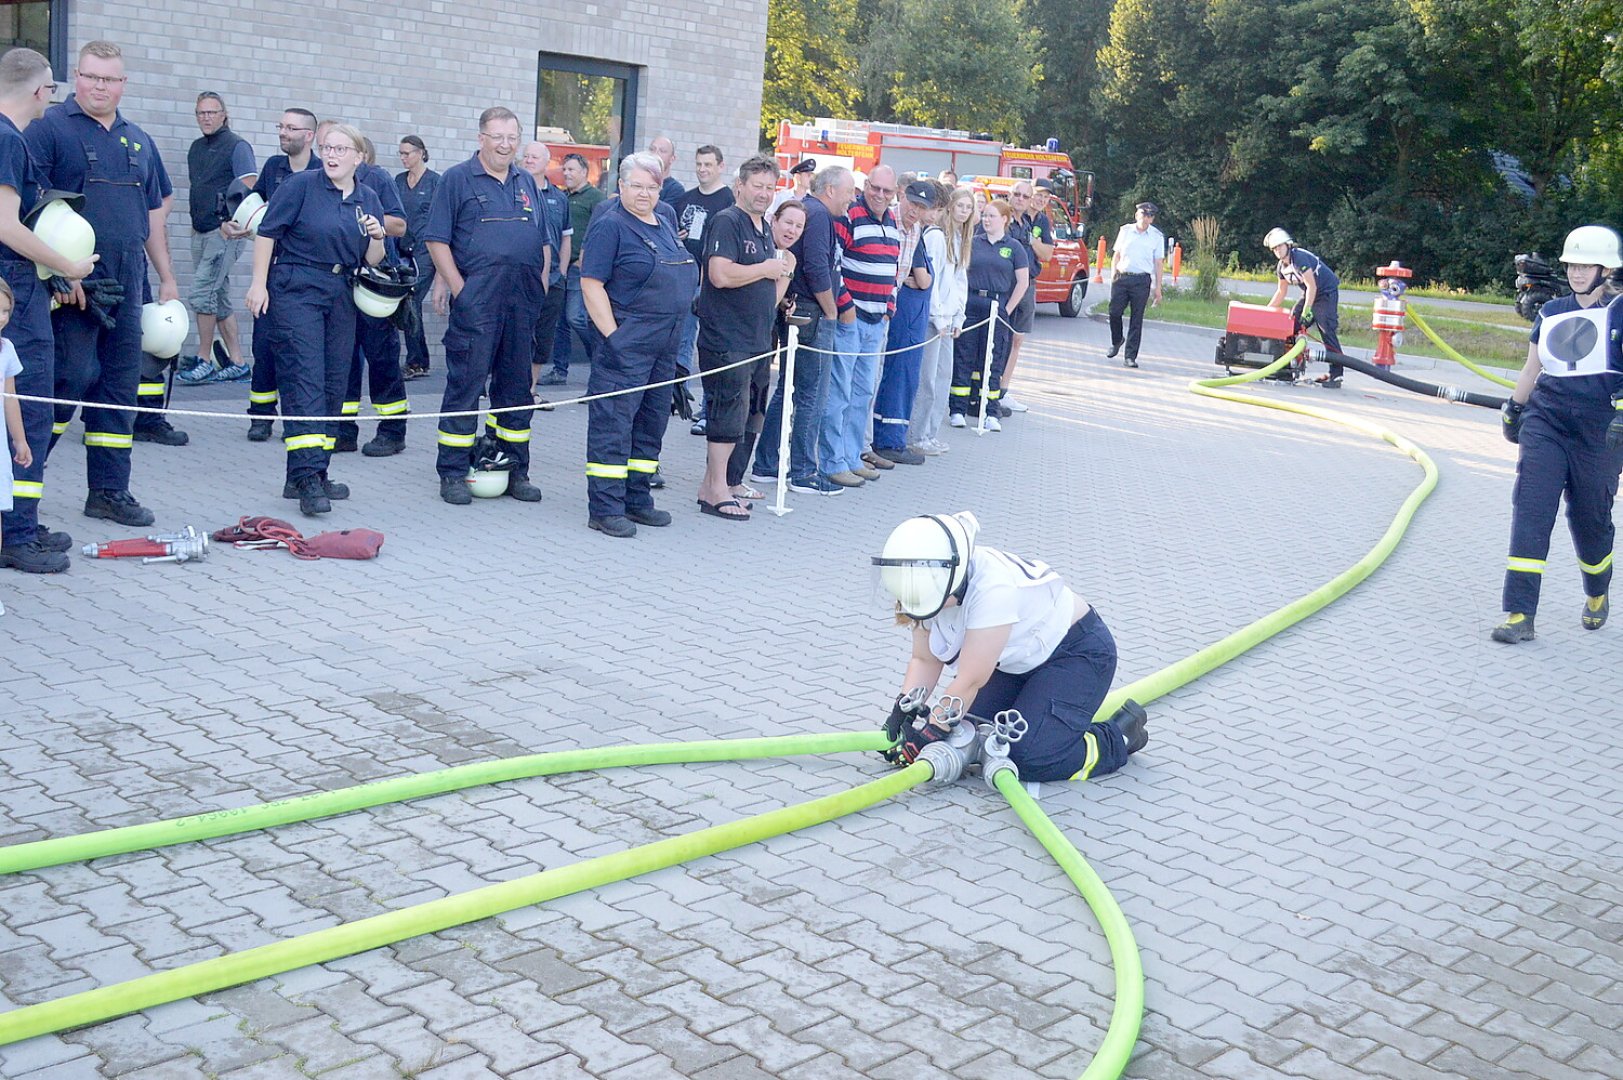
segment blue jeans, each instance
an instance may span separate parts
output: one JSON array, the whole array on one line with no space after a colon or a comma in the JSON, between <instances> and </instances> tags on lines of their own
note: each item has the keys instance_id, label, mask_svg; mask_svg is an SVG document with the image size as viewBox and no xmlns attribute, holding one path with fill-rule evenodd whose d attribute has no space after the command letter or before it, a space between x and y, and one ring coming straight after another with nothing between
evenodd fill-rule
<instances>
[{"instance_id":1,"label":"blue jeans","mask_svg":"<svg viewBox=\"0 0 1623 1080\"><path fill-rule=\"evenodd\" d=\"M888 321L868 322L859 316L855 321L838 325L836 332L835 356L831 367L820 442L820 473L829 476L862 467L861 456L867 441L866 437L881 354L886 348Z\"/></svg>"},{"instance_id":2,"label":"blue jeans","mask_svg":"<svg viewBox=\"0 0 1623 1080\"><path fill-rule=\"evenodd\" d=\"M835 349L836 321L824 318L818 321L813 339L809 343L802 335L796 357L793 392L793 413L791 419L789 480L811 480L818 472L818 446L833 356L827 355ZM779 449L785 388L781 372L776 388L765 414L755 453L753 472L762 476L776 475L780 465ZM814 349L826 350L820 354L804 347L809 344Z\"/></svg>"},{"instance_id":3,"label":"blue jeans","mask_svg":"<svg viewBox=\"0 0 1623 1080\"><path fill-rule=\"evenodd\" d=\"M582 295L580 266L577 262L568 269L564 325L568 331L572 331L580 340L590 360L594 344L595 329L591 325ZM566 348L561 352L555 353L554 364L561 372L567 373L572 351Z\"/></svg>"}]
</instances>

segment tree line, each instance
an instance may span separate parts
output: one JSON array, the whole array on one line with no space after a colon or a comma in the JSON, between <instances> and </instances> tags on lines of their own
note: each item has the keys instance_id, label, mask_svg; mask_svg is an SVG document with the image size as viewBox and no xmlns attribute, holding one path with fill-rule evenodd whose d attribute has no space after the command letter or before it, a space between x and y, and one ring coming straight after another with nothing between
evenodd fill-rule
<instances>
[{"instance_id":1,"label":"tree line","mask_svg":"<svg viewBox=\"0 0 1623 1080\"><path fill-rule=\"evenodd\" d=\"M779 119L843 116L982 131L1029 145L1056 136L1079 168L1094 172L1101 201L1094 227L1109 236L1142 197L1162 205L1162 228L1187 237L1189 221L1206 214L1220 223L1219 260L1250 267L1269 263L1259 238L1280 224L1347 276L1365 277L1394 258L1416 269L1418 279L1508 292L1515 251L1538 250L1554 256L1567 229L1591 221L1623 226L1623 0L770 0L763 98L763 140L770 146Z\"/></svg>"}]
</instances>

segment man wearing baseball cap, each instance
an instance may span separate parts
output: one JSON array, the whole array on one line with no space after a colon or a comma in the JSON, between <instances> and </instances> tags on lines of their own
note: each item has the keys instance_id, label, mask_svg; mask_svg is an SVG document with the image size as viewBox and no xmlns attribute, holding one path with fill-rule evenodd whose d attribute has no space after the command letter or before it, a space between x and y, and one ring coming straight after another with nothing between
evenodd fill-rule
<instances>
[{"instance_id":1,"label":"man wearing baseball cap","mask_svg":"<svg viewBox=\"0 0 1623 1080\"><path fill-rule=\"evenodd\" d=\"M1137 368L1144 312L1147 304L1159 304L1162 297L1162 273L1166 250L1165 236L1153 225L1159 209L1153 202L1139 202L1135 209L1135 221L1122 225L1113 244L1111 301L1108 309L1112 344L1108 357L1113 358L1122 352L1124 342L1122 316L1124 310L1131 306L1130 320L1125 338L1124 367Z\"/></svg>"},{"instance_id":2,"label":"man wearing baseball cap","mask_svg":"<svg viewBox=\"0 0 1623 1080\"><path fill-rule=\"evenodd\" d=\"M923 344L929 333L929 307L935 269L931 264L923 238L939 200L939 189L933 181L919 179L906 185L900 207L900 217L903 234L895 312L889 324L882 376L874 399L872 455L894 464L922 465L926 456L906 447L906 437L918 384Z\"/></svg>"},{"instance_id":3,"label":"man wearing baseball cap","mask_svg":"<svg viewBox=\"0 0 1623 1080\"><path fill-rule=\"evenodd\" d=\"M783 189L776 193L765 216L768 222L774 219L779 207L789 200L801 200L809 192L812 179L817 169L817 160L811 156L803 159L788 170L792 183L792 187Z\"/></svg>"}]
</instances>

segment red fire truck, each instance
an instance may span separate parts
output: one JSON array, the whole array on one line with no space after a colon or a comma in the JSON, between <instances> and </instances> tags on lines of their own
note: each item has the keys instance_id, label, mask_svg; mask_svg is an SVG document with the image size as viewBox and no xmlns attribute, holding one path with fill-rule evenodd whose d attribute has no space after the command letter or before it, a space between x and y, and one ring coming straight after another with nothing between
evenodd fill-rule
<instances>
[{"instance_id":1,"label":"red fire truck","mask_svg":"<svg viewBox=\"0 0 1623 1080\"><path fill-rule=\"evenodd\" d=\"M1055 226L1055 254L1036 281L1038 303L1059 303L1061 313L1071 318L1082 312L1089 280L1089 254L1084 236L1093 206L1093 173L1079 172L1053 139L1046 148L1023 148L964 131L822 118L803 124L780 122L775 154L784 172L806 157L815 158L819 167L842 165L864 174L881 163L901 172L914 172L932 177L949 168L966 182L994 197L1020 179L1049 181L1053 188L1049 211Z\"/></svg>"}]
</instances>

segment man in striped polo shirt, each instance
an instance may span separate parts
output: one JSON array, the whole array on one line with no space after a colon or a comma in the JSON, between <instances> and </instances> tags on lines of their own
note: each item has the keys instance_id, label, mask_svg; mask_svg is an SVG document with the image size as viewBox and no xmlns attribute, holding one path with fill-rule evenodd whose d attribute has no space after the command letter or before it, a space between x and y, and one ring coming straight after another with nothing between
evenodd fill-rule
<instances>
[{"instance_id":1,"label":"man in striped polo shirt","mask_svg":"<svg viewBox=\"0 0 1623 1080\"><path fill-rule=\"evenodd\" d=\"M856 319L838 324L835 346L837 353L831 368L819 450L821 473L840 486L856 487L881 475L862 460L881 356L886 344L889 317L894 310L902 233L890 208L897 186L895 171L880 164L867 177L862 198L852 203L845 216L834 221L836 238L842 250L841 273L849 298L840 309L854 305Z\"/></svg>"}]
</instances>

